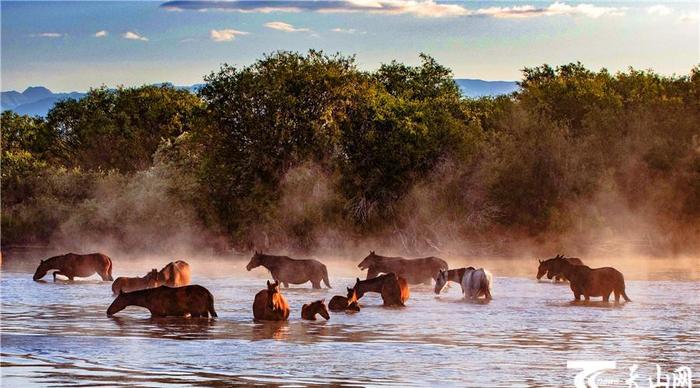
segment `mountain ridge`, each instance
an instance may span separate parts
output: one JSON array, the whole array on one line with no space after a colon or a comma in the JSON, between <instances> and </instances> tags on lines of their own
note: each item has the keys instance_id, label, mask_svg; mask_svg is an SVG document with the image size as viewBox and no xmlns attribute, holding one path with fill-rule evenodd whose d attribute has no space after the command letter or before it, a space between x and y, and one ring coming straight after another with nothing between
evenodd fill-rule
<instances>
[{"instance_id":1,"label":"mountain ridge","mask_svg":"<svg viewBox=\"0 0 700 388\"><path fill-rule=\"evenodd\" d=\"M87 93L78 91L59 93L53 93L48 88L41 86L29 86L22 93L14 90L0 92L0 111L10 110L16 113L34 116L45 116L52 107L59 101L71 98L78 99L84 97ZM502 95L512 93L518 90L517 82L513 81L488 81L477 79L460 78L455 80L463 96L473 98ZM175 86L171 83L167 82L152 84L158 86L167 85L196 92L203 84L196 84L189 86Z\"/></svg>"}]
</instances>

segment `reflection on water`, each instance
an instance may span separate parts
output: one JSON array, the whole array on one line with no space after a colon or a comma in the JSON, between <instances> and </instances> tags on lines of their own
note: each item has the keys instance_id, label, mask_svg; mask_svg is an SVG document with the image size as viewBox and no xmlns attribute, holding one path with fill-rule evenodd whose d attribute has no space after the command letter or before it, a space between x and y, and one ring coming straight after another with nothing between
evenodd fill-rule
<instances>
[{"instance_id":1,"label":"reflection on water","mask_svg":"<svg viewBox=\"0 0 700 388\"><path fill-rule=\"evenodd\" d=\"M369 294L362 299L361 313L332 313L330 321L301 321L300 305L325 297L328 301L336 291L354 283L354 278L333 278L334 290L289 289L283 291L293 309L289 322L254 323L252 319L252 298L264 285L264 281L237 277L195 277L193 281L212 290L219 318L151 318L147 310L132 306L112 317L106 317L106 309L113 299L109 283L92 280L76 282L32 282L30 273L4 272L0 274L2 334L2 386L53 385L121 385L125 386L182 385L300 385L329 384L359 386L366 385L571 386L575 372L566 369L566 360L615 360L625 368L634 362L643 365L664 364L669 369L685 364L699 372L700 336L700 282L648 281L628 281L627 289L634 303L574 302L568 286L522 278L495 278L493 301L468 303L461 300L457 286L436 297L430 286L414 286L406 308L383 308L380 296Z\"/></svg>"}]
</instances>

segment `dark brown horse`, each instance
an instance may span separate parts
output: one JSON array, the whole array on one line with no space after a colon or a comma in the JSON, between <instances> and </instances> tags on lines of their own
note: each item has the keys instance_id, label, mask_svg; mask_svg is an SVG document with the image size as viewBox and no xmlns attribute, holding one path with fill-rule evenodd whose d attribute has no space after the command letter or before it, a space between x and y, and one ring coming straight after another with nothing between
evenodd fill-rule
<instances>
[{"instance_id":1,"label":"dark brown horse","mask_svg":"<svg viewBox=\"0 0 700 388\"><path fill-rule=\"evenodd\" d=\"M212 317L217 317L214 307L214 300L212 294L204 287L197 285L190 285L188 286L173 288L165 286L149 289L125 293L120 293L107 310L107 315L111 316L129 306L139 306L148 309L153 317L179 316L204 317L208 317L210 313Z\"/></svg>"},{"instance_id":2,"label":"dark brown horse","mask_svg":"<svg viewBox=\"0 0 700 388\"><path fill-rule=\"evenodd\" d=\"M550 265L552 260L557 259L563 259L573 265L583 265L583 262L578 258L570 257L566 257L563 255L558 255L554 258L545 260L539 260L538 272L536 277L538 281L546 274L548 273ZM563 274L555 274L554 277L555 281L561 281L566 280ZM553 278L548 276L549 280Z\"/></svg>"},{"instance_id":3,"label":"dark brown horse","mask_svg":"<svg viewBox=\"0 0 700 388\"><path fill-rule=\"evenodd\" d=\"M584 265L573 265L563 258L553 258L549 265L548 278L550 279L558 274L562 274L569 280L571 289L574 294L575 300L580 300L581 296L584 296L585 300L589 301L591 297L602 297L605 302L609 301L610 294L614 293L616 303L618 303L621 295L628 303L632 300L625 294L625 284L623 274L617 270L611 267L606 267L593 269Z\"/></svg>"},{"instance_id":4,"label":"dark brown horse","mask_svg":"<svg viewBox=\"0 0 700 388\"><path fill-rule=\"evenodd\" d=\"M435 257L431 257L412 259L407 259L400 257L388 257L377 255L374 251L370 251L370 254L357 266L362 270L366 269L368 270L366 279L372 279L383 273L394 273L411 284L421 284L419 283L431 284L431 280L435 280L441 270L448 270L448 264L442 259Z\"/></svg>"},{"instance_id":5,"label":"dark brown horse","mask_svg":"<svg viewBox=\"0 0 700 388\"><path fill-rule=\"evenodd\" d=\"M355 288L347 288L348 293L347 296L343 296L337 295L333 296L328 306L331 311L351 311L360 312L360 307L357 298L357 293Z\"/></svg>"},{"instance_id":6,"label":"dark brown horse","mask_svg":"<svg viewBox=\"0 0 700 388\"><path fill-rule=\"evenodd\" d=\"M64 255L56 256L41 261L32 279L37 281L44 277L49 270L56 270L53 274L53 280L56 281L56 276L60 275L64 276L73 281L75 277L79 277L83 278L91 276L96 273L105 281L113 281L112 274L112 260L107 256L100 253L96 253L83 255L70 253Z\"/></svg>"},{"instance_id":7,"label":"dark brown horse","mask_svg":"<svg viewBox=\"0 0 700 388\"><path fill-rule=\"evenodd\" d=\"M113 293L116 295L122 292L129 292L151 288L155 288L161 285L158 281L158 273L157 269L153 269L143 277L119 277L113 282L112 287Z\"/></svg>"},{"instance_id":8,"label":"dark brown horse","mask_svg":"<svg viewBox=\"0 0 700 388\"><path fill-rule=\"evenodd\" d=\"M309 320L316 320L316 315L318 314L322 316L326 320L330 319L330 316L324 300L320 300L307 304L303 304L301 314L302 319Z\"/></svg>"},{"instance_id":9,"label":"dark brown horse","mask_svg":"<svg viewBox=\"0 0 700 388\"><path fill-rule=\"evenodd\" d=\"M279 291L279 282L271 283L267 280L267 289L259 291L255 296L253 307L253 311L254 319L260 321L283 321L288 319L290 312L289 306L285 298Z\"/></svg>"},{"instance_id":10,"label":"dark brown horse","mask_svg":"<svg viewBox=\"0 0 700 388\"><path fill-rule=\"evenodd\" d=\"M407 281L393 273L389 273L365 280L356 279L356 283L353 288L356 292L358 299L362 298L366 292L371 292L380 293L382 297L384 306L404 306L410 295Z\"/></svg>"},{"instance_id":11,"label":"dark brown horse","mask_svg":"<svg viewBox=\"0 0 700 388\"><path fill-rule=\"evenodd\" d=\"M329 282L327 269L325 265L316 260L299 260L284 256L280 256L266 255L261 252L256 251L252 257L246 268L249 271L257 267L262 266L269 270L275 282L283 283L286 289L289 287L289 283L296 284L302 284L310 281L314 289L321 289L321 281L323 281L328 288L331 288Z\"/></svg>"},{"instance_id":12,"label":"dark brown horse","mask_svg":"<svg viewBox=\"0 0 700 388\"><path fill-rule=\"evenodd\" d=\"M178 287L190 284L191 278L190 266L186 261L178 260L168 264L158 272L158 281L162 284L172 287Z\"/></svg>"}]
</instances>

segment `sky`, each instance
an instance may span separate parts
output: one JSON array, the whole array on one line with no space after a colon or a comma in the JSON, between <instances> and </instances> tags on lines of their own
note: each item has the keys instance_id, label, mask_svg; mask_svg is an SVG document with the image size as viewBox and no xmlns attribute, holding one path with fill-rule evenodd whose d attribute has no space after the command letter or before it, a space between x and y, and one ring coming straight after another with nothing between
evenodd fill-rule
<instances>
[{"instance_id":1,"label":"sky","mask_svg":"<svg viewBox=\"0 0 700 388\"><path fill-rule=\"evenodd\" d=\"M355 56L360 68L370 70L394 59L409 64L419 64L418 53L427 53L453 70L455 77L491 80L519 80L522 68L546 63L556 65L579 61L591 69L625 70L630 66L640 69L652 69L663 74L687 74L692 67L700 64L700 1L642 1L488 1L389 0L287 1L76 1L0 1L0 86L2 90L22 90L29 86L45 86L55 92L84 91L91 87L124 85L131 86L163 82L184 85L200 83L204 77L225 63L243 67L276 50L306 51L312 49Z\"/></svg>"}]
</instances>

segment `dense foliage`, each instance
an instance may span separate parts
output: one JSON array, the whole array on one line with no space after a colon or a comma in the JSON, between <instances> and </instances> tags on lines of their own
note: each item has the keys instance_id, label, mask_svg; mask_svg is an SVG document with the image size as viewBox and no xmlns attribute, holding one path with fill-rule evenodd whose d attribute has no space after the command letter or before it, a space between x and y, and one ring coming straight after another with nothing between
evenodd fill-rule
<instances>
[{"instance_id":1,"label":"dense foliage","mask_svg":"<svg viewBox=\"0 0 700 388\"><path fill-rule=\"evenodd\" d=\"M109 240L127 249L147 249L174 241L201 246L279 249L308 252L321 246L342 248L362 240L390 242L413 253L458 246L487 254L514 251L517 240L548 247L580 249L614 235L641 242L643 250L653 253L689 251L700 243L700 68L692 69L688 76L664 77L650 71L607 72L590 70L577 63L553 68L547 65L525 69L520 91L513 95L473 100L462 97L450 71L425 55L418 67L391 62L372 72L359 71L353 58L312 51L307 54L277 52L243 68L226 65L207 76L198 95L168 86L91 90L84 99L59 102L44 119L2 113L2 244L11 244Z\"/></svg>"}]
</instances>

